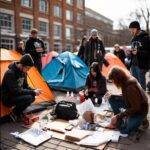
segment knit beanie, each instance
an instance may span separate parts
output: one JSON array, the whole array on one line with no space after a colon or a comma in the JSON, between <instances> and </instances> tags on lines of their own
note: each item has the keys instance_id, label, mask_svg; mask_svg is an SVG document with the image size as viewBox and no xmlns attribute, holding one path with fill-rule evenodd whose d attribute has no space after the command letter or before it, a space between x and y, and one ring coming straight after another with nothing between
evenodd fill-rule
<instances>
[{"instance_id":1,"label":"knit beanie","mask_svg":"<svg viewBox=\"0 0 150 150\"><path fill-rule=\"evenodd\" d=\"M25 54L25 56L24 54L20 60L20 63L25 66L32 66L30 67L34 66L34 62L30 54Z\"/></svg>"},{"instance_id":2,"label":"knit beanie","mask_svg":"<svg viewBox=\"0 0 150 150\"><path fill-rule=\"evenodd\" d=\"M140 25L138 21L134 21L130 23L129 28L135 28L140 29Z\"/></svg>"}]
</instances>

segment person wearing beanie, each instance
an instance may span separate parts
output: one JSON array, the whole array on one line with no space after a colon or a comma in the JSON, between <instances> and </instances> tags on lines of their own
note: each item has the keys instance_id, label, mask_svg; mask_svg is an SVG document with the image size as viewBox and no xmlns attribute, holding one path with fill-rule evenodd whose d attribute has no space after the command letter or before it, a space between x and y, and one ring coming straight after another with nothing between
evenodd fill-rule
<instances>
[{"instance_id":1,"label":"person wearing beanie","mask_svg":"<svg viewBox=\"0 0 150 150\"><path fill-rule=\"evenodd\" d=\"M102 65L105 64L107 66L109 65L107 61L104 59L105 53L105 49L102 41L99 37L98 34L98 30L96 29L92 29L91 31L91 35L89 39L86 44L85 49L84 56L85 62L90 68L90 65L94 62L98 62L99 64L100 70L102 69Z\"/></svg>"},{"instance_id":2,"label":"person wearing beanie","mask_svg":"<svg viewBox=\"0 0 150 150\"><path fill-rule=\"evenodd\" d=\"M34 28L33 28L30 33L31 33L31 36L29 38L26 42L25 49L25 53L29 53L32 57L34 61L34 65L38 70L41 74L42 64L41 59L42 55L46 53L45 48L46 50L44 43L41 39L38 38L38 30Z\"/></svg>"},{"instance_id":3,"label":"person wearing beanie","mask_svg":"<svg viewBox=\"0 0 150 150\"><path fill-rule=\"evenodd\" d=\"M134 21L130 23L129 28L130 31L133 36L131 43L131 72L134 77L138 80L144 90L146 90L146 81L145 76L146 72L150 69L150 38L148 33L142 30L141 29L139 22L135 21Z\"/></svg>"},{"instance_id":4,"label":"person wearing beanie","mask_svg":"<svg viewBox=\"0 0 150 150\"><path fill-rule=\"evenodd\" d=\"M4 106L12 108L13 107L12 111L9 115L10 120L16 121L18 118L22 117L23 113L24 110L35 100L35 96L37 96L42 93L40 89L33 89L30 87L29 86L27 82L27 72L34 64L34 62L30 54L24 54L18 62L14 62L8 66L8 70L5 73L2 81L1 90L2 102Z\"/></svg>"}]
</instances>

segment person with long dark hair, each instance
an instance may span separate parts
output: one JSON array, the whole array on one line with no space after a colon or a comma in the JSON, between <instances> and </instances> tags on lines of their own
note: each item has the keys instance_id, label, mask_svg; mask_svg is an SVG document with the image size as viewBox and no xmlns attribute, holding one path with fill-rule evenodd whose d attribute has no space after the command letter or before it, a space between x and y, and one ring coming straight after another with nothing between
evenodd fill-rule
<instances>
[{"instance_id":1,"label":"person with long dark hair","mask_svg":"<svg viewBox=\"0 0 150 150\"><path fill-rule=\"evenodd\" d=\"M109 78L116 86L122 90L122 97L119 98L121 99L115 99L112 95L109 99L109 102L112 108L114 113L114 117L112 119L112 126L117 127L120 131L122 134L126 134L128 135L137 130L140 125L143 125L144 128L147 128L149 125L149 123L147 119L148 109L148 99L144 91L136 79L124 70L123 69L118 67L114 67L109 74Z\"/></svg>"},{"instance_id":2,"label":"person with long dark hair","mask_svg":"<svg viewBox=\"0 0 150 150\"><path fill-rule=\"evenodd\" d=\"M85 59L85 47L87 42L87 38L84 36L82 39L81 44L79 50L78 55L86 64Z\"/></svg>"},{"instance_id":3,"label":"person with long dark hair","mask_svg":"<svg viewBox=\"0 0 150 150\"><path fill-rule=\"evenodd\" d=\"M88 76L87 77L86 83L86 87L85 96L86 94L87 98L91 98L91 99L94 105L95 104L97 103L99 105L101 104L102 100L102 98L105 94L107 90L106 85L106 79L102 74L100 71L99 64L97 62L93 62L90 67L90 72ZM95 102L95 101L97 97L98 102Z\"/></svg>"}]
</instances>

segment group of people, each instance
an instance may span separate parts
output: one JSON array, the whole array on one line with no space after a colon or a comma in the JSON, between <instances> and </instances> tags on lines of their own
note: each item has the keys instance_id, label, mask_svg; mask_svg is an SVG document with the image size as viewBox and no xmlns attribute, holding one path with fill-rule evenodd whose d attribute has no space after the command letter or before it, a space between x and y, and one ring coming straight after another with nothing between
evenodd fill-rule
<instances>
[{"instance_id":1,"label":"group of people","mask_svg":"<svg viewBox=\"0 0 150 150\"><path fill-rule=\"evenodd\" d=\"M148 99L145 92L145 74L148 70L150 66L149 60L150 46L149 37L147 33L141 30L138 22L134 21L129 26L130 30L133 35L132 43L133 47L132 47L130 56L131 60L131 67L132 75L123 69L118 67L114 67L109 74L109 78L116 86L122 90L122 94L119 98L109 94L107 89L107 85L106 78L102 74L102 64L108 66L109 64L105 58L105 49L102 40L98 37L98 32L95 28L91 32L91 36L88 41L85 36L82 40L80 49L78 55L90 68L90 71L86 81L85 90L85 96L90 98L95 105L95 97L98 101L98 105L100 105L103 97L107 97L110 104L114 113L114 117L112 118L111 125L112 128L118 128L122 134L129 134L137 129L141 125L146 128L150 125L147 119L148 107ZM12 63L8 68L3 78L1 89L2 97L2 101L5 106L10 107L14 106L10 115L10 116L14 121L18 118L23 115L23 111L35 100L35 96L41 94L42 91L38 89L33 89L28 86L27 81L27 72L34 64L41 72L41 62L40 57L45 51L44 43L37 37L37 30L33 29L31 32L31 37L27 40L25 48L23 52L24 54L20 60L20 61ZM115 45L116 50L115 53L121 60L125 64L124 58L126 57L122 51L120 53L119 45ZM120 111L123 107L124 111ZM117 124L119 119L119 125Z\"/></svg>"},{"instance_id":2,"label":"group of people","mask_svg":"<svg viewBox=\"0 0 150 150\"><path fill-rule=\"evenodd\" d=\"M128 69L131 70L131 74L127 71L119 67L115 67L110 71L108 79L112 81L118 88L122 90L122 95L120 96L112 95L108 92L106 78L102 74L102 64L109 65L105 58L104 59L105 53L104 47L102 42L98 36L98 30L91 30L91 36L88 41L85 36L82 40L78 55L90 68L90 72L87 78L86 82L85 97L91 99L94 105L95 104L95 97L99 106L102 101L102 97L108 97L108 100L114 113L114 116L111 123L110 128L118 128L122 134L129 134L137 130L140 125L141 125L145 128L149 127L149 123L147 119L148 109L148 99L145 92L146 90L146 83L145 76L146 72L150 69L150 39L149 35L145 31L141 30L139 23L136 21L130 23L129 28L133 37L131 43L132 47L128 56L130 60L130 64ZM126 56L125 52L124 52L117 43L114 46L115 49L114 54L125 64L126 64L125 60Z\"/></svg>"}]
</instances>

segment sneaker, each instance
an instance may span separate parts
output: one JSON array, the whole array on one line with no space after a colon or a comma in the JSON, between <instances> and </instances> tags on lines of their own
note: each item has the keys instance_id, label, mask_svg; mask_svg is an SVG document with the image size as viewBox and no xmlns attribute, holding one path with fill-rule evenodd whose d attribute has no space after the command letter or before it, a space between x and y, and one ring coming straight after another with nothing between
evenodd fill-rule
<instances>
[{"instance_id":1,"label":"sneaker","mask_svg":"<svg viewBox=\"0 0 150 150\"><path fill-rule=\"evenodd\" d=\"M128 137L128 134L124 134L120 133L120 136L126 138L124 137Z\"/></svg>"},{"instance_id":2,"label":"sneaker","mask_svg":"<svg viewBox=\"0 0 150 150\"><path fill-rule=\"evenodd\" d=\"M9 116L13 122L16 122L17 118L17 117L12 111L9 115Z\"/></svg>"}]
</instances>

